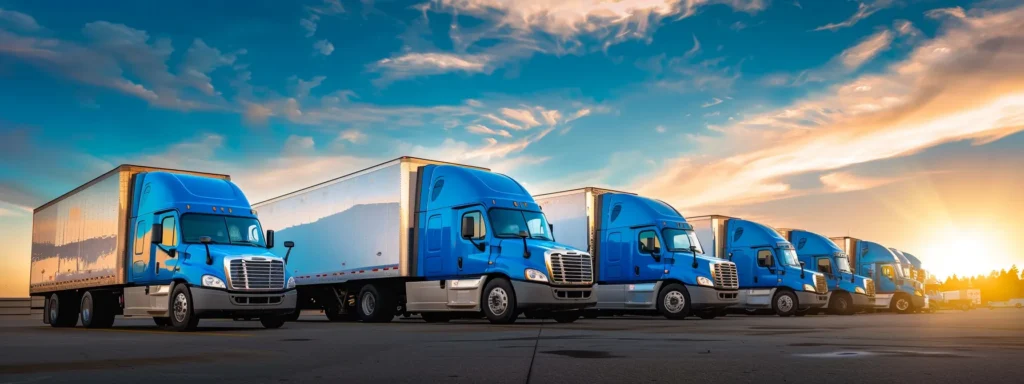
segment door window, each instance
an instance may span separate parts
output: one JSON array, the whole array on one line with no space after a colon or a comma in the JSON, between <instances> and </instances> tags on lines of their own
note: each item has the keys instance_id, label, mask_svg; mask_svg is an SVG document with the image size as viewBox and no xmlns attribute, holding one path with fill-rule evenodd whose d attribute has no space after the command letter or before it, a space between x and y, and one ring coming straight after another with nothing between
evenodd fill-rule
<instances>
[{"instance_id":1,"label":"door window","mask_svg":"<svg viewBox=\"0 0 1024 384\"><path fill-rule=\"evenodd\" d=\"M638 245L640 253L650 254L651 253L660 253L661 248L659 240L655 231L647 230L648 231L643 231L639 234Z\"/></svg>"},{"instance_id":2,"label":"door window","mask_svg":"<svg viewBox=\"0 0 1024 384\"><path fill-rule=\"evenodd\" d=\"M832 268L830 259L826 258L819 258L817 261L817 271L823 273L828 274L832 274Z\"/></svg>"},{"instance_id":3,"label":"door window","mask_svg":"<svg viewBox=\"0 0 1024 384\"><path fill-rule=\"evenodd\" d=\"M473 218L475 227L473 230L473 235L472 240L480 240L486 238L486 226L483 217L482 213L478 211L474 211L463 214L463 219L459 223L464 223L466 218Z\"/></svg>"},{"instance_id":4,"label":"door window","mask_svg":"<svg viewBox=\"0 0 1024 384\"><path fill-rule=\"evenodd\" d=\"M177 233L176 228L175 217L170 216L164 218L162 222L162 245L170 247L173 247L177 245Z\"/></svg>"},{"instance_id":5,"label":"door window","mask_svg":"<svg viewBox=\"0 0 1024 384\"><path fill-rule=\"evenodd\" d=\"M892 265L883 265L881 268L882 274L890 279L892 279L895 277L895 273L894 268Z\"/></svg>"},{"instance_id":6,"label":"door window","mask_svg":"<svg viewBox=\"0 0 1024 384\"><path fill-rule=\"evenodd\" d=\"M757 256L757 260L758 266L762 267L769 268L774 266L774 260L771 251L766 249L758 250Z\"/></svg>"}]
</instances>

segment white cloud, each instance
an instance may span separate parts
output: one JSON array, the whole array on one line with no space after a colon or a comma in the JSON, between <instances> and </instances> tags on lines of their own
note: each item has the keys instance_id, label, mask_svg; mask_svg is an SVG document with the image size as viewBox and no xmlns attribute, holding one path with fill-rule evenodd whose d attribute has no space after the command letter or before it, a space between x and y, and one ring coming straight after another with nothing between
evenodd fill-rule
<instances>
[{"instance_id":1,"label":"white cloud","mask_svg":"<svg viewBox=\"0 0 1024 384\"><path fill-rule=\"evenodd\" d=\"M333 44L329 40L323 39L318 41L313 44L313 48L322 55L327 56L331 55L335 49Z\"/></svg>"},{"instance_id":2,"label":"white cloud","mask_svg":"<svg viewBox=\"0 0 1024 384\"><path fill-rule=\"evenodd\" d=\"M293 135L293 134L286 139L283 150L283 153L288 156L299 156L312 154L315 144L313 137Z\"/></svg>"},{"instance_id":3,"label":"white cloud","mask_svg":"<svg viewBox=\"0 0 1024 384\"><path fill-rule=\"evenodd\" d=\"M723 101L722 99L716 98L712 98L712 100L708 102L701 105L702 108L705 108L717 105L722 103Z\"/></svg>"},{"instance_id":4,"label":"white cloud","mask_svg":"<svg viewBox=\"0 0 1024 384\"><path fill-rule=\"evenodd\" d=\"M482 116L501 126L507 128L515 130L520 130L525 129L520 126L503 119L492 114L485 114Z\"/></svg>"},{"instance_id":5,"label":"white cloud","mask_svg":"<svg viewBox=\"0 0 1024 384\"><path fill-rule=\"evenodd\" d=\"M866 177L860 176L847 172L833 172L822 175L819 179L827 192L837 193L871 189L901 180L900 178L874 177Z\"/></svg>"},{"instance_id":6,"label":"white cloud","mask_svg":"<svg viewBox=\"0 0 1024 384\"><path fill-rule=\"evenodd\" d=\"M540 109L540 113L542 117L547 125L552 126L556 125L562 117L561 113L557 110L546 110Z\"/></svg>"},{"instance_id":7,"label":"white cloud","mask_svg":"<svg viewBox=\"0 0 1024 384\"><path fill-rule=\"evenodd\" d=\"M696 54L700 52L701 46L700 42L695 35L693 35L693 47L684 54L684 57L688 58L696 55Z\"/></svg>"},{"instance_id":8,"label":"white cloud","mask_svg":"<svg viewBox=\"0 0 1024 384\"><path fill-rule=\"evenodd\" d=\"M536 119L531 111L527 109L500 108L500 113L506 117L520 122L522 127L528 129L541 124Z\"/></svg>"},{"instance_id":9,"label":"white cloud","mask_svg":"<svg viewBox=\"0 0 1024 384\"><path fill-rule=\"evenodd\" d=\"M464 102L468 105L472 107L476 107L478 108L483 106L483 103L477 100L473 99L468 99Z\"/></svg>"},{"instance_id":10,"label":"white cloud","mask_svg":"<svg viewBox=\"0 0 1024 384\"><path fill-rule=\"evenodd\" d=\"M839 57L842 64L848 68L853 69L858 68L875 57L880 53L889 49L893 39L893 34L888 30L883 30L864 39L856 45L842 52Z\"/></svg>"},{"instance_id":11,"label":"white cloud","mask_svg":"<svg viewBox=\"0 0 1024 384\"><path fill-rule=\"evenodd\" d=\"M883 185L886 180L860 178L841 172L845 167L905 156L946 143L968 140L980 145L1024 130L1024 70L1018 63L1024 61L1024 52L1015 48L1024 44L1024 7L999 12L987 12L944 25L937 37L921 43L903 60L876 74L867 74L807 97L783 108L751 116L723 128L713 136L696 135L699 155L680 157L651 172L652 176L631 188L640 193L665 199L681 208L749 204L815 192L795 188L786 181L787 177L808 174L819 176L826 191L839 191Z\"/></svg>"},{"instance_id":12,"label":"white cloud","mask_svg":"<svg viewBox=\"0 0 1024 384\"><path fill-rule=\"evenodd\" d=\"M293 83L292 86L295 97L302 98L309 96L311 90L321 85L326 78L326 76L315 76L307 81L294 76L293 76L288 80ZM346 96L346 94L336 95L334 97Z\"/></svg>"},{"instance_id":13,"label":"white cloud","mask_svg":"<svg viewBox=\"0 0 1024 384\"><path fill-rule=\"evenodd\" d=\"M351 129L341 132L338 139L346 141L355 144L365 143L369 136L358 130Z\"/></svg>"},{"instance_id":14,"label":"white cloud","mask_svg":"<svg viewBox=\"0 0 1024 384\"><path fill-rule=\"evenodd\" d=\"M11 28L27 32L35 32L41 30L42 28L32 16L16 11L6 10L0 7L0 27L7 26Z\"/></svg>"},{"instance_id":15,"label":"white cloud","mask_svg":"<svg viewBox=\"0 0 1024 384\"><path fill-rule=\"evenodd\" d=\"M936 9L931 10L926 12L925 15L932 18L939 18L947 16L959 19L963 19L967 18L966 13L962 7L957 6L957 7L942 8Z\"/></svg>"},{"instance_id":16,"label":"white cloud","mask_svg":"<svg viewBox=\"0 0 1024 384\"><path fill-rule=\"evenodd\" d=\"M655 131L660 134L667 132L667 131L666 127L662 125L659 125L655 127Z\"/></svg>"},{"instance_id":17,"label":"white cloud","mask_svg":"<svg viewBox=\"0 0 1024 384\"><path fill-rule=\"evenodd\" d=\"M480 124L474 124L466 127L467 132L475 134L499 136L503 137L510 138L513 136L507 131L503 130L495 130Z\"/></svg>"},{"instance_id":18,"label":"white cloud","mask_svg":"<svg viewBox=\"0 0 1024 384\"><path fill-rule=\"evenodd\" d=\"M860 3L856 12L851 17L844 21L839 23L830 23L819 27L813 30L815 31L829 30L834 31L843 28L850 27L862 20L881 10L889 7L893 5L893 0L877 0L872 3Z\"/></svg>"},{"instance_id":19,"label":"white cloud","mask_svg":"<svg viewBox=\"0 0 1024 384\"><path fill-rule=\"evenodd\" d=\"M483 54L468 55L464 54L440 53L406 53L394 57L382 59L373 64L370 69L377 72L383 73L385 81L391 81L411 77L455 72L470 73L484 73L490 71L491 57Z\"/></svg>"},{"instance_id":20,"label":"white cloud","mask_svg":"<svg viewBox=\"0 0 1024 384\"><path fill-rule=\"evenodd\" d=\"M302 28L306 30L306 34L305 37L311 37L315 35L318 26L317 23L320 17L316 14L312 14L307 18L300 19L299 23Z\"/></svg>"}]
</instances>

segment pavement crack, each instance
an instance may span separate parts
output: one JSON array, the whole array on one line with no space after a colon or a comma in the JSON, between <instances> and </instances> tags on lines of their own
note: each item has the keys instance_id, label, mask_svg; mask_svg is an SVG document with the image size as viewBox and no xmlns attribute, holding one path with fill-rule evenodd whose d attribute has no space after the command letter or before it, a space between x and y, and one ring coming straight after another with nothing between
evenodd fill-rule
<instances>
[{"instance_id":1,"label":"pavement crack","mask_svg":"<svg viewBox=\"0 0 1024 384\"><path fill-rule=\"evenodd\" d=\"M526 384L530 384L532 375L533 366L537 356L537 352L539 347L539 342L540 342L543 329L544 322L542 321L539 326L538 333L536 337L531 360L526 380Z\"/></svg>"}]
</instances>

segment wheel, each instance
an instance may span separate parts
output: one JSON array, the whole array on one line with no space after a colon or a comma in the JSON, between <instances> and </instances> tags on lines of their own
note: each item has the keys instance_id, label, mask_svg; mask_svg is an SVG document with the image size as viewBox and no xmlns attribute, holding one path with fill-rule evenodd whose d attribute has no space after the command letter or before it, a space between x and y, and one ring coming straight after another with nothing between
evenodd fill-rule
<instances>
[{"instance_id":1,"label":"wheel","mask_svg":"<svg viewBox=\"0 0 1024 384\"><path fill-rule=\"evenodd\" d=\"M518 315L515 293L509 281L503 278L494 278L488 282L484 289L483 296L481 301L484 314L492 324L510 324L515 322Z\"/></svg>"},{"instance_id":2,"label":"wheel","mask_svg":"<svg viewBox=\"0 0 1024 384\"><path fill-rule=\"evenodd\" d=\"M773 309L778 316L785 317L792 316L797 313L797 309L799 305L797 296L792 291L780 291L775 294L772 303Z\"/></svg>"},{"instance_id":3,"label":"wheel","mask_svg":"<svg viewBox=\"0 0 1024 384\"><path fill-rule=\"evenodd\" d=\"M153 319L156 326L161 327L165 327L170 326L170 319L166 317L154 317Z\"/></svg>"},{"instance_id":4,"label":"wheel","mask_svg":"<svg viewBox=\"0 0 1024 384\"><path fill-rule=\"evenodd\" d=\"M906 314L912 312L914 309L909 297L906 295L897 295L893 300L890 305L890 309L895 312L901 314Z\"/></svg>"},{"instance_id":5,"label":"wheel","mask_svg":"<svg viewBox=\"0 0 1024 384\"><path fill-rule=\"evenodd\" d=\"M428 323L444 323L449 322L450 318L449 314L442 312L425 312L420 314L424 321Z\"/></svg>"},{"instance_id":6,"label":"wheel","mask_svg":"<svg viewBox=\"0 0 1024 384\"><path fill-rule=\"evenodd\" d=\"M690 297L686 288L682 285L673 283L666 286L659 292L657 306L659 312L668 319L679 320L683 319L691 314L690 301Z\"/></svg>"},{"instance_id":7,"label":"wheel","mask_svg":"<svg viewBox=\"0 0 1024 384\"><path fill-rule=\"evenodd\" d=\"M93 291L88 291L82 297L80 303L80 316L83 326L87 328L110 328L114 322L115 315L109 294L105 292Z\"/></svg>"},{"instance_id":8,"label":"wheel","mask_svg":"<svg viewBox=\"0 0 1024 384\"><path fill-rule=\"evenodd\" d=\"M744 312L746 315L751 316L759 315L760 313L755 309L745 309Z\"/></svg>"},{"instance_id":9,"label":"wheel","mask_svg":"<svg viewBox=\"0 0 1024 384\"><path fill-rule=\"evenodd\" d=\"M301 311L297 309L293 312L287 315L285 315L285 320L291 322L297 321L301 315Z\"/></svg>"},{"instance_id":10,"label":"wheel","mask_svg":"<svg viewBox=\"0 0 1024 384\"><path fill-rule=\"evenodd\" d=\"M851 300L848 294L844 293L834 293L829 303L829 310L832 314L841 315L853 315L853 310Z\"/></svg>"},{"instance_id":11,"label":"wheel","mask_svg":"<svg viewBox=\"0 0 1024 384\"><path fill-rule=\"evenodd\" d=\"M289 315L285 315L281 316L268 316L260 317L260 321L263 326L268 329L277 329L282 327L285 323Z\"/></svg>"},{"instance_id":12,"label":"wheel","mask_svg":"<svg viewBox=\"0 0 1024 384\"><path fill-rule=\"evenodd\" d=\"M51 294L47 304L47 309L49 316L51 326L60 328L67 327L74 327L78 321L79 303L74 292L59 292Z\"/></svg>"},{"instance_id":13,"label":"wheel","mask_svg":"<svg viewBox=\"0 0 1024 384\"><path fill-rule=\"evenodd\" d=\"M387 289L379 288L373 284L368 284L363 286L359 293L356 307L356 311L359 317L363 322L380 323L389 322L393 320L397 308L397 304L392 294Z\"/></svg>"},{"instance_id":14,"label":"wheel","mask_svg":"<svg viewBox=\"0 0 1024 384\"><path fill-rule=\"evenodd\" d=\"M558 323L573 323L581 317L580 311L565 311L563 312L554 312L551 317Z\"/></svg>"},{"instance_id":15,"label":"wheel","mask_svg":"<svg viewBox=\"0 0 1024 384\"><path fill-rule=\"evenodd\" d=\"M714 310L708 310L706 311L698 312L697 315L699 318L707 320L715 319L718 315L718 311Z\"/></svg>"},{"instance_id":16,"label":"wheel","mask_svg":"<svg viewBox=\"0 0 1024 384\"><path fill-rule=\"evenodd\" d=\"M169 308L170 314L170 326L177 331L192 331L196 329L199 321L198 317L194 312L194 307L190 290L186 284L176 284L171 294L170 299L171 300Z\"/></svg>"}]
</instances>

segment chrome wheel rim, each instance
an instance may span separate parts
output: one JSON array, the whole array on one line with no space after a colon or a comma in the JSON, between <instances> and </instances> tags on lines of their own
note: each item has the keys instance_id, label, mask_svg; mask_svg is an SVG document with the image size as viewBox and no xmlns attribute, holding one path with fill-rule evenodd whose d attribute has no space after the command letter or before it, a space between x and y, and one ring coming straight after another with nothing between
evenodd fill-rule
<instances>
[{"instance_id":1,"label":"chrome wheel rim","mask_svg":"<svg viewBox=\"0 0 1024 384\"><path fill-rule=\"evenodd\" d=\"M686 300L684 295L679 291L671 291L666 294L663 303L664 307L668 312L673 313L678 313L682 312L686 304Z\"/></svg>"},{"instance_id":2,"label":"chrome wheel rim","mask_svg":"<svg viewBox=\"0 0 1024 384\"><path fill-rule=\"evenodd\" d=\"M91 318L91 312L92 302L91 295L86 295L82 301L81 307L81 311L83 323L89 322Z\"/></svg>"},{"instance_id":3,"label":"chrome wheel rim","mask_svg":"<svg viewBox=\"0 0 1024 384\"><path fill-rule=\"evenodd\" d=\"M49 307L50 321L55 321L58 315L58 300L55 295L51 299L49 303Z\"/></svg>"},{"instance_id":4,"label":"chrome wheel rim","mask_svg":"<svg viewBox=\"0 0 1024 384\"><path fill-rule=\"evenodd\" d=\"M907 310L909 307L909 302L905 299L899 299L896 304L898 310L903 311Z\"/></svg>"},{"instance_id":5,"label":"chrome wheel rim","mask_svg":"<svg viewBox=\"0 0 1024 384\"><path fill-rule=\"evenodd\" d=\"M508 296L505 290L501 287L493 288L488 295L488 307L492 314L498 316L502 316L507 311L509 303L508 302Z\"/></svg>"},{"instance_id":6,"label":"chrome wheel rim","mask_svg":"<svg viewBox=\"0 0 1024 384\"><path fill-rule=\"evenodd\" d=\"M175 320L179 323L184 323L187 316L188 310L188 304L187 299L184 293L178 293L175 297L173 308L173 313Z\"/></svg>"},{"instance_id":7,"label":"chrome wheel rim","mask_svg":"<svg viewBox=\"0 0 1024 384\"><path fill-rule=\"evenodd\" d=\"M364 314L371 315L374 313L376 304L375 302L375 298L370 292L366 292L363 296L361 300L361 307L364 313Z\"/></svg>"},{"instance_id":8,"label":"chrome wheel rim","mask_svg":"<svg viewBox=\"0 0 1024 384\"><path fill-rule=\"evenodd\" d=\"M789 295L783 295L778 298L777 304L778 308L783 312L790 312L794 307L794 301Z\"/></svg>"},{"instance_id":9,"label":"chrome wheel rim","mask_svg":"<svg viewBox=\"0 0 1024 384\"><path fill-rule=\"evenodd\" d=\"M840 310L844 311L848 308L848 304L845 298L840 298L837 303L837 308Z\"/></svg>"}]
</instances>

